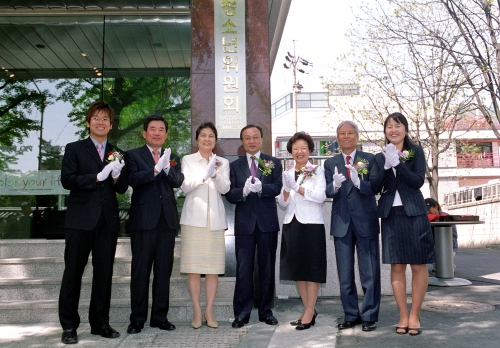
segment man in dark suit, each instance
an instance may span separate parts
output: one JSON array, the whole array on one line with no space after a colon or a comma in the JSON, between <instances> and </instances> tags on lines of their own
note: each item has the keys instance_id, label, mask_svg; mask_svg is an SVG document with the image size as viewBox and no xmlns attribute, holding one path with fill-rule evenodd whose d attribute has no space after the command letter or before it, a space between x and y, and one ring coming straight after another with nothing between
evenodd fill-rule
<instances>
[{"instance_id":1,"label":"man in dark suit","mask_svg":"<svg viewBox=\"0 0 500 348\"><path fill-rule=\"evenodd\" d=\"M381 291L380 277L379 224L375 196L370 187L369 178L370 164L375 155L355 150L359 137L358 125L351 121L342 121L337 128L337 140L343 153L325 161L326 196L333 199L331 217L331 230L330 234L334 236L334 242L342 303L345 316L344 322L338 325L339 329L353 328L355 324L362 324L362 331L371 331L375 329L379 311ZM358 298L354 270L354 261L355 249L358 257L358 267L364 295L361 311L358 306Z\"/></svg>"},{"instance_id":2,"label":"man in dark suit","mask_svg":"<svg viewBox=\"0 0 500 348\"><path fill-rule=\"evenodd\" d=\"M80 323L78 311L82 277L90 252L92 251L93 274L91 300L89 310L89 321L92 333L107 338L120 337L119 333L109 326L109 315L113 266L119 229L119 214L116 193L124 193L128 187L126 175L119 175L126 162L118 160L106 164L104 153L119 151L107 141L107 135L113 126L114 110L105 102L95 102L89 108L86 114L86 125L91 136L83 140L67 144L62 162L61 181L64 188L71 191L68 197L65 224L65 267L59 297L59 317L63 330L61 341L66 344L78 344L77 329Z\"/></svg>"},{"instance_id":3,"label":"man in dark suit","mask_svg":"<svg viewBox=\"0 0 500 348\"><path fill-rule=\"evenodd\" d=\"M130 335L140 333L148 316L148 300L150 276L152 266L154 272L153 287L152 291L153 297L150 321L150 327L157 327L162 330L174 330L175 326L167 319L169 304L169 288L174 256L175 236L179 223L176 200L174 194L173 188L179 188L184 180L184 176L181 172L179 157L167 149L162 152L162 147L167 138L168 130L168 123L162 116L152 115L145 119L142 135L147 144L139 148L128 151L126 157L130 185L133 189L130 211L130 233L132 254L131 277L131 307L130 324L127 331Z\"/></svg>"},{"instance_id":4,"label":"man in dark suit","mask_svg":"<svg viewBox=\"0 0 500 348\"><path fill-rule=\"evenodd\" d=\"M241 130L240 135L246 154L230 164L230 175L231 187L225 198L231 203L236 204L234 230L235 235L236 271L236 281L233 302L235 318L231 326L235 328L240 328L249 321L254 299L253 282L253 276L256 246L259 277L259 288L260 300L258 313L259 319L269 325L274 325L278 323L271 310L275 289L275 264L279 224L277 214L277 207L275 197L280 193L282 186L282 166L278 159L261 153L263 138L263 132L261 127L253 125L247 125Z\"/></svg>"}]
</instances>

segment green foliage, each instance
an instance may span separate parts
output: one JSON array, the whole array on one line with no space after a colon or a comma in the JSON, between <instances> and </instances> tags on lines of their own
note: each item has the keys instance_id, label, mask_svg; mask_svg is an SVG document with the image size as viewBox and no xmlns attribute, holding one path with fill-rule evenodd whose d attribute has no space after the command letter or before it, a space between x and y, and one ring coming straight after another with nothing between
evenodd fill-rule
<instances>
[{"instance_id":1,"label":"green foliage","mask_svg":"<svg viewBox=\"0 0 500 348\"><path fill-rule=\"evenodd\" d=\"M116 113L112 129L108 136L108 140L124 150L141 146L145 143L142 134L142 127L144 119L151 114L157 114L165 117L169 124L169 132L165 147L171 147L173 151L179 154L189 153L190 149L190 79L183 77L170 77L140 78L105 78L102 91L101 90L101 79L89 79L65 80L58 83L56 87L62 91L59 100L71 103L74 109L67 116L82 129L78 133L80 138L86 137L88 133L85 124L85 114L89 105L96 100L101 100L101 91L104 96L104 100L109 103Z\"/></svg>"},{"instance_id":2,"label":"green foliage","mask_svg":"<svg viewBox=\"0 0 500 348\"><path fill-rule=\"evenodd\" d=\"M362 136L377 145L383 137L382 126L387 115L394 112L400 112L406 116L409 124L408 135L416 143L423 147L428 159L426 174L432 192L437 195L439 176L438 172L439 154L444 155L455 142L455 138L461 134L453 131L466 112L474 108L474 98L469 88L469 82L460 69L465 58L457 58L455 53L464 50L463 42L456 40L458 34L439 2L431 2L416 0L375 0L361 4L355 12L357 23L349 31L347 35L351 41L352 51L344 56L343 62L349 66L354 76L353 80L360 85L360 92L363 97L352 97L350 101L340 98L331 98L334 112L343 115L348 114L358 123ZM325 79L323 83L327 89L336 82L332 79Z\"/></svg>"},{"instance_id":3,"label":"green foliage","mask_svg":"<svg viewBox=\"0 0 500 348\"><path fill-rule=\"evenodd\" d=\"M47 90L40 91L31 80L0 79L0 149L0 171L8 170L9 164L13 164L17 163L17 157L23 152L16 147L14 143L21 144L30 131L36 131L40 129L39 122L29 118L29 115L35 108L42 112L50 101L52 96Z\"/></svg>"},{"instance_id":4,"label":"green foliage","mask_svg":"<svg viewBox=\"0 0 500 348\"><path fill-rule=\"evenodd\" d=\"M39 170L60 170L62 162L63 156L62 151L60 146L56 146L52 145L51 141L46 141L42 139L41 144L41 154L42 158Z\"/></svg>"}]
</instances>

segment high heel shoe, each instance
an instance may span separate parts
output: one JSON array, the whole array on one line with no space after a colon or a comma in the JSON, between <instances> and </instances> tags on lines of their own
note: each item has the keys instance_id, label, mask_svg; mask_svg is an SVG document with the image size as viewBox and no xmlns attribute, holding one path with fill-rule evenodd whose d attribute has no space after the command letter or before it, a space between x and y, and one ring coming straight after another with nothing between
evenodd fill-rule
<instances>
[{"instance_id":1,"label":"high heel shoe","mask_svg":"<svg viewBox=\"0 0 500 348\"><path fill-rule=\"evenodd\" d=\"M408 333L409 329L408 327L400 327L396 326L396 333L400 335L403 335Z\"/></svg>"},{"instance_id":2,"label":"high heel shoe","mask_svg":"<svg viewBox=\"0 0 500 348\"><path fill-rule=\"evenodd\" d=\"M205 316L205 320L208 327L213 328L218 328L218 322L214 320L215 321L209 321L206 316L206 313Z\"/></svg>"},{"instance_id":3,"label":"high heel shoe","mask_svg":"<svg viewBox=\"0 0 500 348\"><path fill-rule=\"evenodd\" d=\"M199 329L202 325L202 322L201 321L197 322L193 320L192 319L191 326L191 327L195 329Z\"/></svg>"},{"instance_id":4,"label":"high heel shoe","mask_svg":"<svg viewBox=\"0 0 500 348\"><path fill-rule=\"evenodd\" d=\"M293 326L297 326L301 324L302 322L302 320L300 319L296 319L298 320L292 321L291 320L290 325ZM314 319L316 318L318 313L316 312L318 311L314 310L313 320Z\"/></svg>"},{"instance_id":5,"label":"high heel shoe","mask_svg":"<svg viewBox=\"0 0 500 348\"><path fill-rule=\"evenodd\" d=\"M417 328L414 328L408 327L408 334L411 336L416 336L421 334L422 332L421 327ZM419 319L419 323L420 325L420 321Z\"/></svg>"},{"instance_id":6,"label":"high heel shoe","mask_svg":"<svg viewBox=\"0 0 500 348\"><path fill-rule=\"evenodd\" d=\"M315 312L315 316L314 314L313 318L310 323L302 323L302 322L298 325L296 326L296 330L305 330L310 328L310 327L315 325L315 319L317 314Z\"/></svg>"}]
</instances>

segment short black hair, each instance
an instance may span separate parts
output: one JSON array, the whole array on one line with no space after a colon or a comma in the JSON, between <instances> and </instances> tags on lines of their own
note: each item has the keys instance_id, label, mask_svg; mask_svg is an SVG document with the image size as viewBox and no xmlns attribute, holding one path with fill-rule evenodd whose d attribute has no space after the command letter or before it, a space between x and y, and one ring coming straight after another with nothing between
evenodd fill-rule
<instances>
[{"instance_id":1,"label":"short black hair","mask_svg":"<svg viewBox=\"0 0 500 348\"><path fill-rule=\"evenodd\" d=\"M160 116L156 114L154 114L152 115L147 117L144 122L143 127L144 130L147 131L149 123L152 121L163 121L165 125L165 131L168 132L168 123L163 116Z\"/></svg>"},{"instance_id":2,"label":"short black hair","mask_svg":"<svg viewBox=\"0 0 500 348\"><path fill-rule=\"evenodd\" d=\"M92 117L93 117L96 112L102 111L106 112L110 120L110 124L113 125L115 114L115 113L112 107L106 102L102 101L97 101L91 104L86 112L86 122L90 123Z\"/></svg>"},{"instance_id":3,"label":"short black hair","mask_svg":"<svg viewBox=\"0 0 500 348\"><path fill-rule=\"evenodd\" d=\"M249 124L248 125L242 128L240 132L240 140L244 140L242 138L242 134L244 130L251 128L256 128L260 131L261 137L262 139L263 137L263 131L261 127L257 125Z\"/></svg>"},{"instance_id":4,"label":"short black hair","mask_svg":"<svg viewBox=\"0 0 500 348\"><path fill-rule=\"evenodd\" d=\"M406 134L403 143L403 149L407 149L408 150L412 148L413 143L410 139L408 135L409 131L409 127L408 122L405 116L398 112L394 112L387 116L387 117L384 122L384 134L385 136L385 131L388 123L390 119L392 119L397 123L403 124L404 128L405 126ZM385 139L386 144L390 143L390 142L386 136Z\"/></svg>"},{"instance_id":5,"label":"short black hair","mask_svg":"<svg viewBox=\"0 0 500 348\"><path fill-rule=\"evenodd\" d=\"M214 133L215 135L215 139L217 142L218 133L217 135L217 130L215 126L212 122L208 121L209 122L204 122L197 128L196 133L196 138L194 139L198 140L199 135L202 129L206 128L210 128Z\"/></svg>"},{"instance_id":6,"label":"short black hair","mask_svg":"<svg viewBox=\"0 0 500 348\"><path fill-rule=\"evenodd\" d=\"M295 142L299 140L305 140L308 144L309 151L312 153L313 152L315 147L314 142L311 136L305 132L301 131L294 134L289 140L287 144L287 150L291 155L292 151L292 147Z\"/></svg>"}]
</instances>

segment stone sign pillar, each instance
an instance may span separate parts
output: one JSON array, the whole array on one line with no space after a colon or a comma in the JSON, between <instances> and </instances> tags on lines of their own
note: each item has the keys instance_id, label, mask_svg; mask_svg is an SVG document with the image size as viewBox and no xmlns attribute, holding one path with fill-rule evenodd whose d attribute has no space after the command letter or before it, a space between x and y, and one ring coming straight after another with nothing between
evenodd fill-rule
<instances>
[{"instance_id":1,"label":"stone sign pillar","mask_svg":"<svg viewBox=\"0 0 500 348\"><path fill-rule=\"evenodd\" d=\"M267 154L271 154L272 145L271 136L270 87L268 10L267 0L245 0L245 19L246 43L245 51L246 55L246 98L247 124L253 124L261 126L264 132L264 139L262 151ZM215 68L223 62L215 62L214 41L214 1L192 0L191 63L191 98L192 148L193 152L197 150L195 135L196 128L204 121L211 121L215 123ZM232 156L244 154L239 137L228 139L219 139L215 151L217 155L223 156L232 160Z\"/></svg>"}]
</instances>

